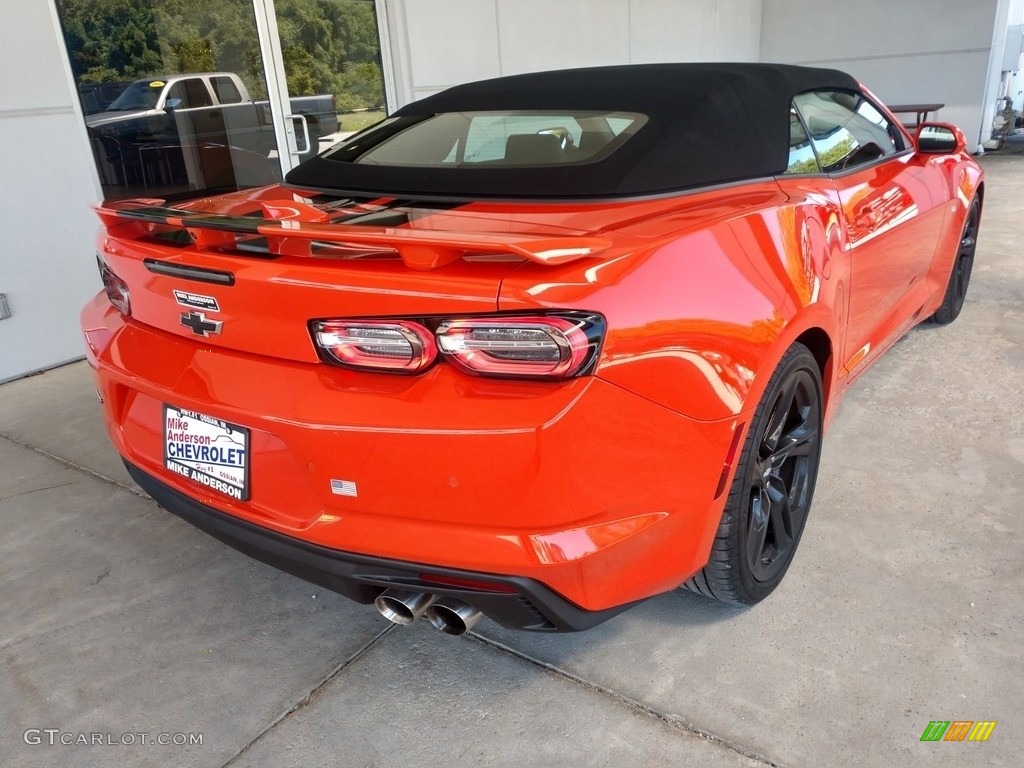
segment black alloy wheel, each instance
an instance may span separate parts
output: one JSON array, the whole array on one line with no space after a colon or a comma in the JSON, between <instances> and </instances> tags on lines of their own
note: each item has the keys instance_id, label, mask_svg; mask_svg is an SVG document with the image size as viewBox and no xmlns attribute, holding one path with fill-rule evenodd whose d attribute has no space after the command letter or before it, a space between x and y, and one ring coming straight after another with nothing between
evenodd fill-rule
<instances>
[{"instance_id":1,"label":"black alloy wheel","mask_svg":"<svg viewBox=\"0 0 1024 768\"><path fill-rule=\"evenodd\" d=\"M937 324L944 325L953 322L959 315L963 307L971 277L980 226L981 206L977 197L972 203L966 218L944 298L941 306L930 319Z\"/></svg>"},{"instance_id":2,"label":"black alloy wheel","mask_svg":"<svg viewBox=\"0 0 1024 768\"><path fill-rule=\"evenodd\" d=\"M785 381L772 406L771 415L758 440L756 455L753 461L749 461L748 483L749 505L744 535L746 546L746 559L752 575L759 582L768 582L778 577L791 558L807 517L820 448L821 403L817 385L808 371L802 369L793 372Z\"/></svg>"},{"instance_id":3,"label":"black alloy wheel","mask_svg":"<svg viewBox=\"0 0 1024 768\"><path fill-rule=\"evenodd\" d=\"M708 564L684 586L689 589L725 602L751 605L761 601L779 585L792 560L808 517L820 461L823 409L821 377L817 362L807 348L797 343L786 353L772 377L748 431Z\"/></svg>"}]
</instances>

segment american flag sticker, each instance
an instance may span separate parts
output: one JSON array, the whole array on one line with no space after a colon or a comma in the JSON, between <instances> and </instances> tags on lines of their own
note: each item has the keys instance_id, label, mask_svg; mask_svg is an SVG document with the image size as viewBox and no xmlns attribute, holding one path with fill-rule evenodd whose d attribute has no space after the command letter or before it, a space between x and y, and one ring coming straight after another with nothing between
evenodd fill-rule
<instances>
[{"instance_id":1,"label":"american flag sticker","mask_svg":"<svg viewBox=\"0 0 1024 768\"><path fill-rule=\"evenodd\" d=\"M357 487L355 481L331 479L331 490L334 495L357 497Z\"/></svg>"}]
</instances>

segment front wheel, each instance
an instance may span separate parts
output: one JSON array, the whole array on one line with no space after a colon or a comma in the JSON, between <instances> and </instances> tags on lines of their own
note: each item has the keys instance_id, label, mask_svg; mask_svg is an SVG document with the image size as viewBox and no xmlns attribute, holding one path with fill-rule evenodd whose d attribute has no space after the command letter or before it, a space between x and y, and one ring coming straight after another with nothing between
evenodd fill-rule
<instances>
[{"instance_id":1,"label":"front wheel","mask_svg":"<svg viewBox=\"0 0 1024 768\"><path fill-rule=\"evenodd\" d=\"M688 589L724 602L752 605L767 597L781 581L795 554L811 505L820 458L823 406L821 377L817 362L806 346L796 343L789 349L775 371L752 419L707 566L683 585Z\"/></svg>"},{"instance_id":2,"label":"front wheel","mask_svg":"<svg viewBox=\"0 0 1024 768\"><path fill-rule=\"evenodd\" d=\"M967 215L942 305L930 318L933 323L944 325L953 322L961 312L965 299L971 276L980 225L981 208L979 200L975 198L972 203Z\"/></svg>"}]
</instances>

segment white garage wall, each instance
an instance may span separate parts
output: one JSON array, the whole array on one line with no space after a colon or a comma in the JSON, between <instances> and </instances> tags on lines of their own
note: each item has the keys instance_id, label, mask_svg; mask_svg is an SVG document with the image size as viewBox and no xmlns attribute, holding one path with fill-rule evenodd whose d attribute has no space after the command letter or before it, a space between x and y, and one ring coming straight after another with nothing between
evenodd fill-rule
<instances>
[{"instance_id":1,"label":"white garage wall","mask_svg":"<svg viewBox=\"0 0 1024 768\"><path fill-rule=\"evenodd\" d=\"M0 381L84 355L84 344L78 326L78 311L100 287L92 241L99 222L89 207L100 198L100 189L58 33L51 1L23 2L5 6L0 33L0 72L4 73L0 109L0 146L4 147L3 182L0 186L0 233L4 239L0 254L0 293L7 294L13 316L0 321Z\"/></svg>"},{"instance_id":2,"label":"white garage wall","mask_svg":"<svg viewBox=\"0 0 1024 768\"><path fill-rule=\"evenodd\" d=\"M991 105L995 100L1008 5L1007 0L935 0L901 3L890 0L817 0L813 4L803 0L763 0L761 60L840 68L866 83L885 103L945 103L937 119L956 123L963 129L972 147L988 138L991 124ZM990 81L990 62L997 52L999 48L994 85Z\"/></svg>"},{"instance_id":3,"label":"white garage wall","mask_svg":"<svg viewBox=\"0 0 1024 768\"><path fill-rule=\"evenodd\" d=\"M458 83L525 72L597 65L681 61L757 61L759 57L762 0L510 0L378 0L379 15L390 36L390 56L384 51L390 110Z\"/></svg>"}]
</instances>

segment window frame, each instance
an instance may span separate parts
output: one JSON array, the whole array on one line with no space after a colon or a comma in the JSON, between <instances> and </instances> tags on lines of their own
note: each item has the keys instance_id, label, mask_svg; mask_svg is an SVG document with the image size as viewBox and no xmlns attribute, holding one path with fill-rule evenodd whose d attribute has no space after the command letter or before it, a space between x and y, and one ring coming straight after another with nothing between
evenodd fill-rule
<instances>
[{"instance_id":1,"label":"window frame","mask_svg":"<svg viewBox=\"0 0 1024 768\"><path fill-rule=\"evenodd\" d=\"M810 171L802 173L790 173L787 165L787 169L780 176L801 178L827 175L823 168L821 161L804 119L795 105L795 101L791 101L790 104L791 111L795 114L809 145L817 167L817 171ZM791 144L789 150L791 155L793 148Z\"/></svg>"}]
</instances>

